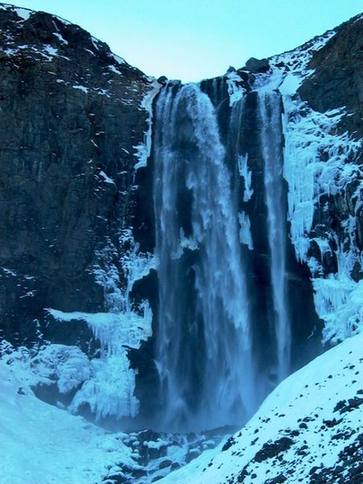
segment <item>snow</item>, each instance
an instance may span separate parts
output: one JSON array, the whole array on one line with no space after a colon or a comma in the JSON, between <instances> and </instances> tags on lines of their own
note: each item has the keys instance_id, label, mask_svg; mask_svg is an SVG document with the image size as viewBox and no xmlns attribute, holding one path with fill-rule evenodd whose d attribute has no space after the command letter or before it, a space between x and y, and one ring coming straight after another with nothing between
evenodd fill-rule
<instances>
[{"instance_id":1,"label":"snow","mask_svg":"<svg viewBox=\"0 0 363 484\"><path fill-rule=\"evenodd\" d=\"M108 69L114 73L120 75L121 75L121 73L114 65L110 65L109 67L108 65Z\"/></svg>"},{"instance_id":2,"label":"snow","mask_svg":"<svg viewBox=\"0 0 363 484\"><path fill-rule=\"evenodd\" d=\"M57 56L58 54L58 50L55 48L49 45L44 45L44 48L48 55L49 54L51 56Z\"/></svg>"},{"instance_id":3,"label":"snow","mask_svg":"<svg viewBox=\"0 0 363 484\"><path fill-rule=\"evenodd\" d=\"M53 34L62 44L67 45L68 45L68 41L64 39L62 35L61 34L57 32L53 32Z\"/></svg>"},{"instance_id":4,"label":"snow","mask_svg":"<svg viewBox=\"0 0 363 484\"><path fill-rule=\"evenodd\" d=\"M335 34L335 30L330 30L324 34L316 37L309 42L295 49L272 57L269 61L273 74L283 76L280 80L279 89L282 94L291 96L296 93L297 90L305 78L313 74L313 70L309 68L309 63L314 53L322 48ZM272 74L265 76L265 78L271 77ZM277 66L283 65L282 69Z\"/></svg>"},{"instance_id":5,"label":"snow","mask_svg":"<svg viewBox=\"0 0 363 484\"><path fill-rule=\"evenodd\" d=\"M76 89L80 90L86 94L90 91L89 90L87 87L80 85L74 85L72 86L75 90Z\"/></svg>"},{"instance_id":6,"label":"snow","mask_svg":"<svg viewBox=\"0 0 363 484\"><path fill-rule=\"evenodd\" d=\"M13 270L3 267L0 268L8 275L16 277L17 275L17 273Z\"/></svg>"},{"instance_id":7,"label":"snow","mask_svg":"<svg viewBox=\"0 0 363 484\"><path fill-rule=\"evenodd\" d=\"M86 355L76 346L70 346L59 344L51 344L42 348L33 358L29 359L30 365L35 378L37 377L40 379L36 383L40 382L45 383L51 383L56 382L60 393L67 393L74 388L76 388L90 377L90 364Z\"/></svg>"},{"instance_id":8,"label":"snow","mask_svg":"<svg viewBox=\"0 0 363 484\"><path fill-rule=\"evenodd\" d=\"M109 177L104 171L100 171L99 174L99 175L104 179L105 183L116 185L115 184L114 180Z\"/></svg>"},{"instance_id":9,"label":"snow","mask_svg":"<svg viewBox=\"0 0 363 484\"><path fill-rule=\"evenodd\" d=\"M76 346L71 346L59 344L50 344L44 345L39 348L30 349L23 347L15 348L4 339L0 344L0 350L1 360L12 368L18 377L29 386L34 387L40 384L45 385L56 384L60 393L66 394L71 390L79 386L90 377L90 363L88 357Z\"/></svg>"},{"instance_id":10,"label":"snow","mask_svg":"<svg viewBox=\"0 0 363 484\"><path fill-rule=\"evenodd\" d=\"M287 96L293 96L297 91L297 90L301 84L302 80L302 78L297 76L298 75L291 74L287 75L279 86L279 90L282 95Z\"/></svg>"},{"instance_id":11,"label":"snow","mask_svg":"<svg viewBox=\"0 0 363 484\"><path fill-rule=\"evenodd\" d=\"M221 484L226 482L263 483L267 478L272 479L282 473L286 478L286 484L294 484L299 481L308 483L310 470L314 465L326 467L333 466L338 460L339 453L352 442L363 427L363 406L359 406L348 412L340 413L335 410L337 402L352 399L362 387L363 360L362 356L363 334L359 334L345 341L317 358L282 382L265 400L258 411L241 431L234 435L231 447L222 452L222 444L217 448L204 453L190 464L162 479L160 483ZM257 452L261 450L263 444L275 442L282 437L292 438L292 446L279 458L266 458L259 463L255 458ZM307 457L298 453L305 442L308 446ZM238 475L244 468L248 472L243 481L238 479ZM336 437L342 432L347 432L344 439Z\"/></svg>"},{"instance_id":12,"label":"snow","mask_svg":"<svg viewBox=\"0 0 363 484\"><path fill-rule=\"evenodd\" d=\"M12 366L0 360L0 426L1 430L0 451L2 457L0 463L0 482L12 484L57 484L61 483L74 484L87 484L100 482L107 473L110 466L120 462L133 465L129 449L122 443L123 434L112 434L62 410L38 400L33 394L28 385Z\"/></svg>"},{"instance_id":13,"label":"snow","mask_svg":"<svg viewBox=\"0 0 363 484\"><path fill-rule=\"evenodd\" d=\"M60 57L67 60L71 60L67 57L59 54L57 49L48 44L44 44L40 49L32 45L25 44L19 45L12 48L8 48L3 50L8 56L12 56L22 51L29 51L30 53L39 55L47 61L50 62L56 57Z\"/></svg>"},{"instance_id":14,"label":"snow","mask_svg":"<svg viewBox=\"0 0 363 484\"><path fill-rule=\"evenodd\" d=\"M30 10L22 8L15 7L14 9L18 16L22 18L24 22L25 21L28 20L30 16L31 16L33 12Z\"/></svg>"},{"instance_id":15,"label":"snow","mask_svg":"<svg viewBox=\"0 0 363 484\"><path fill-rule=\"evenodd\" d=\"M124 64L127 62L124 59L117 55L113 53L111 53L111 57L120 65Z\"/></svg>"}]
</instances>

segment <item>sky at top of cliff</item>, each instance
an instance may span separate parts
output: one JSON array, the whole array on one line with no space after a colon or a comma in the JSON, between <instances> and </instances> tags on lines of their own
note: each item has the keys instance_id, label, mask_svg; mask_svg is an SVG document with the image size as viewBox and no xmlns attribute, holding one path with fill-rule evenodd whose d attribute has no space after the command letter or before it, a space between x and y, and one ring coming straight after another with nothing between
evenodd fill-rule
<instances>
[{"instance_id":1,"label":"sky at top of cliff","mask_svg":"<svg viewBox=\"0 0 363 484\"><path fill-rule=\"evenodd\" d=\"M107 0L103 1L75 0L50 1L46 0L18 0L15 5L36 10L42 10L62 17L83 27L95 36L108 43L113 51L147 74L157 76L164 75L186 81L195 81L223 74L231 64L237 68L243 66L249 57L267 57L293 48L360 13L363 9L363 0L194 0Z\"/></svg>"}]
</instances>

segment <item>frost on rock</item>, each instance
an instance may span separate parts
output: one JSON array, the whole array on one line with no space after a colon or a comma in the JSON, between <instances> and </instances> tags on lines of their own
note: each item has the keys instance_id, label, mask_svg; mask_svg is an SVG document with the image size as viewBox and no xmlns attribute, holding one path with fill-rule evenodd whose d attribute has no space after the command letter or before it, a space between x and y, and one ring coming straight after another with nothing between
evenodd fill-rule
<instances>
[{"instance_id":1,"label":"frost on rock","mask_svg":"<svg viewBox=\"0 0 363 484\"><path fill-rule=\"evenodd\" d=\"M135 158L138 160L134 167L135 170L147 166L147 161L151 153L152 135L153 113L153 101L155 97L159 92L161 87L160 83L153 79L151 87L144 97L141 103L141 108L147 111L147 129L144 135L144 142L134 146L135 152Z\"/></svg>"},{"instance_id":2,"label":"frost on rock","mask_svg":"<svg viewBox=\"0 0 363 484\"><path fill-rule=\"evenodd\" d=\"M333 274L326 278L317 278L313 279L313 285L315 292L315 306L320 317L325 321L324 336L324 340L335 343L343 340L362 329L363 321L363 281L355 282L350 278L339 277L339 274Z\"/></svg>"}]
</instances>

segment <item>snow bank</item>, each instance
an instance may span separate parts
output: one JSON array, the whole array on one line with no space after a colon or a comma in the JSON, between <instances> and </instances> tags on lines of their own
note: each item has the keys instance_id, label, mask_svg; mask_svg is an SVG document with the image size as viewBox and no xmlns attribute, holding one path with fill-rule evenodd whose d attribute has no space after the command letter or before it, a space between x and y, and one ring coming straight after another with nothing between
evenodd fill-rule
<instances>
[{"instance_id":1,"label":"snow bank","mask_svg":"<svg viewBox=\"0 0 363 484\"><path fill-rule=\"evenodd\" d=\"M363 395L362 384L363 362L362 354L363 334L359 334L345 341L314 360L305 367L287 378L268 396L258 411L245 427L231 439L216 450L207 451L190 464L161 480L162 483L215 484L242 482L246 484L265 482L282 474L286 480L276 481L291 484L298 482L308 482L311 469L315 466L322 470L334 466L340 460L339 454L348 446L354 442L363 427ZM343 472L349 472L349 466Z\"/></svg>"},{"instance_id":2,"label":"snow bank","mask_svg":"<svg viewBox=\"0 0 363 484\"><path fill-rule=\"evenodd\" d=\"M108 469L116 463L122 462L133 466L133 461L127 448L122 442L122 434L111 434L87 422L80 417L73 416L64 411L38 400L32 393L26 381L17 373L16 368L0 360L0 427L1 431L0 448L1 457L0 466L0 482L15 484L57 484L61 483L74 484L87 484L101 482L103 477L108 473Z\"/></svg>"}]
</instances>

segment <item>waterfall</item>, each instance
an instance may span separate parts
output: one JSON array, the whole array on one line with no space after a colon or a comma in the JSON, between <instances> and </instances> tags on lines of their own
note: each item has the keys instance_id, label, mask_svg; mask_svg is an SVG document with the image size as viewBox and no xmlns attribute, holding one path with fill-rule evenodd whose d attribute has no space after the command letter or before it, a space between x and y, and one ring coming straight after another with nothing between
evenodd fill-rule
<instances>
[{"instance_id":1,"label":"waterfall","mask_svg":"<svg viewBox=\"0 0 363 484\"><path fill-rule=\"evenodd\" d=\"M159 372L163 425L168 428L196 430L239 423L247 418L255 408L250 315L246 285L246 273L241 252L239 219L232 192L230 174L225 163L225 150L221 142L214 107L208 96L195 84L183 85L171 84L162 90L156 104L153 158L154 162L154 204L156 235L156 256L158 261L159 300L156 345L156 363Z\"/></svg>"},{"instance_id":2,"label":"waterfall","mask_svg":"<svg viewBox=\"0 0 363 484\"><path fill-rule=\"evenodd\" d=\"M267 209L267 225L270 254L270 268L274 313L274 322L277 352L277 375L279 381L288 375L290 364L290 326L287 301L286 266L286 205L283 187L283 143L281 113L281 101L280 94L274 91L260 91L258 100L260 120L260 139L264 164L265 201Z\"/></svg>"}]
</instances>

